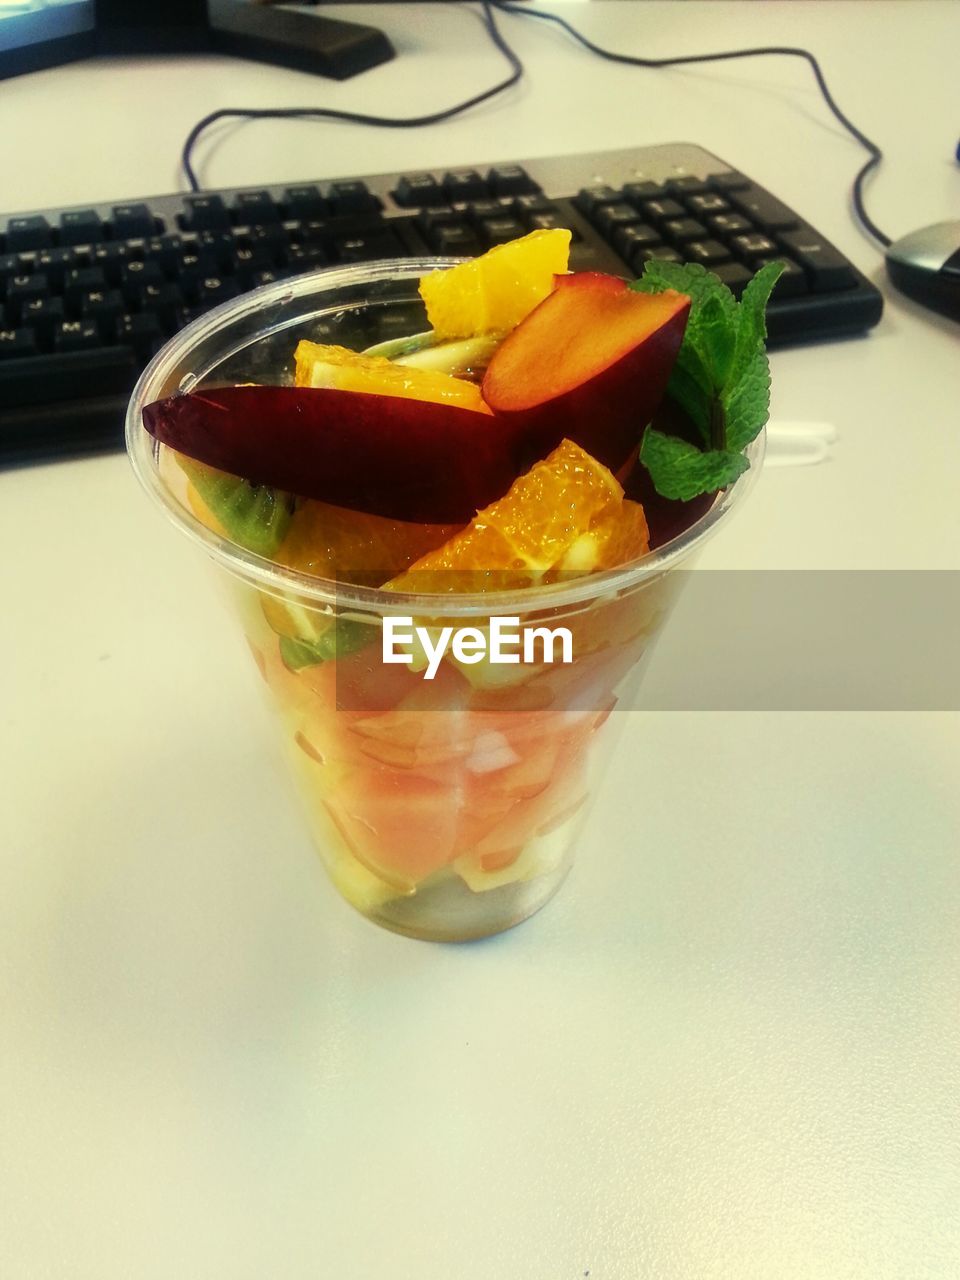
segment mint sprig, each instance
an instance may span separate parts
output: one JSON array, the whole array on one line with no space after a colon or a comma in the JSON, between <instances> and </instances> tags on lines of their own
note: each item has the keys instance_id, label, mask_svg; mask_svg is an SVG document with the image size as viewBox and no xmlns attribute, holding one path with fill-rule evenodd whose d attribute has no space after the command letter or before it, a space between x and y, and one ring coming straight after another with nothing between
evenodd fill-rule
<instances>
[{"instance_id":1,"label":"mint sprig","mask_svg":"<svg viewBox=\"0 0 960 1280\"><path fill-rule=\"evenodd\" d=\"M776 261L761 268L745 288L739 304L719 277L698 265L649 260L641 278L630 285L634 290L654 294L671 288L692 298L684 339L666 392L694 423L701 446L647 426L640 446L640 462L648 469L656 491L665 497L685 500L729 486L749 467L742 450L759 434L769 415L770 379L765 347L767 302L784 266Z\"/></svg>"}]
</instances>

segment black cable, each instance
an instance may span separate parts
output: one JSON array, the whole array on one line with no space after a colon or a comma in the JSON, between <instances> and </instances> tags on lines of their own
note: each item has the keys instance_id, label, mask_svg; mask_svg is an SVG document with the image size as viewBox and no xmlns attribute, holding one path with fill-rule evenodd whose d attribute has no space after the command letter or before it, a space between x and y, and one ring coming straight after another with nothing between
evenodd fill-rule
<instances>
[{"instance_id":1,"label":"black cable","mask_svg":"<svg viewBox=\"0 0 960 1280\"><path fill-rule=\"evenodd\" d=\"M862 189L865 178L882 160L882 151L854 125L838 106L828 88L823 73L815 56L805 49L786 46L760 47L706 54L677 56L662 58L646 58L614 52L596 45L564 19L555 14L520 7L509 0L488 0L492 5L500 11L553 22L565 30L586 49L606 60L653 69L671 66L700 63L767 55L783 55L803 58L811 67L824 100L835 118L868 152L870 157L857 174L852 185L852 200L855 212L864 228L884 247L892 242L873 222L865 211Z\"/></svg>"},{"instance_id":2,"label":"black cable","mask_svg":"<svg viewBox=\"0 0 960 1280\"><path fill-rule=\"evenodd\" d=\"M434 124L451 118L499 94L517 83L525 72L519 58L502 37L496 25L489 0L482 0L483 21L492 42L511 67L511 74L493 86L454 106L420 116L401 118L379 116L327 108L306 108L262 109L224 108L213 112L202 118L191 130L183 146L181 157L181 163L191 190L196 192L202 189L191 162L192 152L199 138L208 127L219 120L227 118L258 119L268 118L283 119L326 119L391 128L412 128Z\"/></svg>"}]
</instances>

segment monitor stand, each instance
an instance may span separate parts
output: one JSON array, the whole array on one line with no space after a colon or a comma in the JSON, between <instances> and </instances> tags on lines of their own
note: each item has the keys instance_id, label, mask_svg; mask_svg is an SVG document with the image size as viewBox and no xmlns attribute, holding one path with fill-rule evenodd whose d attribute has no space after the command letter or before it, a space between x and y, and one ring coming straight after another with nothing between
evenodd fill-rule
<instances>
[{"instance_id":1,"label":"monitor stand","mask_svg":"<svg viewBox=\"0 0 960 1280\"><path fill-rule=\"evenodd\" d=\"M272 63L340 80L347 78L394 58L394 49L384 33L375 27L324 17L299 7L276 6L244 0L209 0L209 19L213 48L226 53Z\"/></svg>"},{"instance_id":2,"label":"monitor stand","mask_svg":"<svg viewBox=\"0 0 960 1280\"><path fill-rule=\"evenodd\" d=\"M324 17L301 6L274 5L245 0L171 0L159 6L129 5L129 0L96 0L95 50L84 49L83 53L117 54L194 52L212 50L343 80L395 57L394 49L383 32L371 26Z\"/></svg>"}]
</instances>

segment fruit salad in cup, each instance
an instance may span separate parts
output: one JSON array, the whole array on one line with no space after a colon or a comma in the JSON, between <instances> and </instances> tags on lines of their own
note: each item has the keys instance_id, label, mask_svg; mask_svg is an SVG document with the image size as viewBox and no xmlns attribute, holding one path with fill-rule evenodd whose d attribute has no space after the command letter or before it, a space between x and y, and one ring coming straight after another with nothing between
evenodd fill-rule
<instances>
[{"instance_id":1,"label":"fruit salad in cup","mask_svg":"<svg viewBox=\"0 0 960 1280\"><path fill-rule=\"evenodd\" d=\"M669 609L676 556L728 506L767 414L763 310L777 271L760 272L739 303L703 269L655 263L638 282L567 270L570 234L537 231L475 260L424 274L418 283L427 322L420 330L359 347L330 342L320 326L291 345L283 379L193 387L145 405L142 418L166 486L222 547L267 565L257 578L234 573L232 589L252 655L271 694L321 854L337 888L364 915L400 933L448 941L483 936L514 925L542 906L562 882L594 787L611 721Z\"/></svg>"}]
</instances>

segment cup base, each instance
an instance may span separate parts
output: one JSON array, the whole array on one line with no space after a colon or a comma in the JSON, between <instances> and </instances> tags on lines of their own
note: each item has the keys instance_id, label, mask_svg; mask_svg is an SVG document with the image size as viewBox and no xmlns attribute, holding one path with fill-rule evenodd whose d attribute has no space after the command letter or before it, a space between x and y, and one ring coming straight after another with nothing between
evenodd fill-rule
<instances>
[{"instance_id":1,"label":"cup base","mask_svg":"<svg viewBox=\"0 0 960 1280\"><path fill-rule=\"evenodd\" d=\"M353 903L351 905L373 923L394 933L420 940L449 943L474 941L510 930L543 908L559 890L570 870L570 863L565 863L551 873L538 876L530 881L515 883L476 893L457 877L447 877L435 886L422 888L414 897L393 899L374 910L362 910Z\"/></svg>"}]
</instances>

